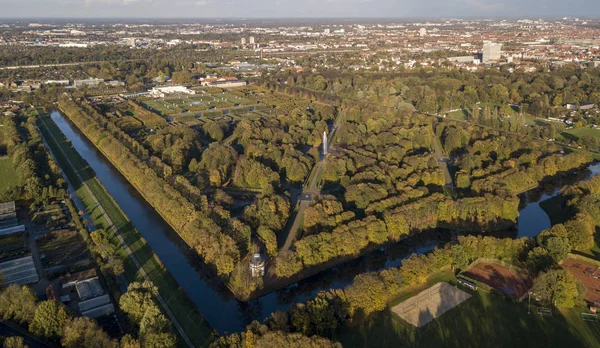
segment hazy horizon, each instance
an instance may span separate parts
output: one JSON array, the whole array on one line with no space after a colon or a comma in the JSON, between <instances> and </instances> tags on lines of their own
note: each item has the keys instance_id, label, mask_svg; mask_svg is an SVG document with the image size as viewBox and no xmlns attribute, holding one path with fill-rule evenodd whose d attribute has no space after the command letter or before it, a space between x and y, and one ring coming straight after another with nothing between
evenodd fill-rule
<instances>
[{"instance_id":1,"label":"hazy horizon","mask_svg":"<svg viewBox=\"0 0 600 348\"><path fill-rule=\"evenodd\" d=\"M206 20L229 19L236 20L269 19L388 19L491 18L497 19L508 18L553 18L572 17L597 18L600 14L600 1L590 0L573 0L569 2L554 0L534 0L528 1L510 0L422 0L417 2L406 0L306 0L302 1L282 0L228 0L222 1L208 0L24 0L0 0L0 6L3 10L0 19L149 19L159 20L180 19L185 20L202 19Z\"/></svg>"}]
</instances>

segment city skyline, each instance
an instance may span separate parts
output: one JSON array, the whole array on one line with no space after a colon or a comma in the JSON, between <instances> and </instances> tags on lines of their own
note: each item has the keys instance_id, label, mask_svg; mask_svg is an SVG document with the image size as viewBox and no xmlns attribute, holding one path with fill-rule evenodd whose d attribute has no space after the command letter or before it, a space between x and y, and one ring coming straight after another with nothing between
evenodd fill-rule
<instances>
[{"instance_id":1,"label":"city skyline","mask_svg":"<svg viewBox=\"0 0 600 348\"><path fill-rule=\"evenodd\" d=\"M575 0L568 3L556 0L540 0L525 2L514 0L455 0L451 1L427 0L417 2L405 0L307 0L301 3L289 0L231 0L225 1L203 0L80 0L0 0L0 5L3 9L1 17L6 18L166 18L324 18L445 18L450 17L467 18L478 17L501 18L514 18L525 17L529 18L600 15L600 3L590 0Z\"/></svg>"}]
</instances>

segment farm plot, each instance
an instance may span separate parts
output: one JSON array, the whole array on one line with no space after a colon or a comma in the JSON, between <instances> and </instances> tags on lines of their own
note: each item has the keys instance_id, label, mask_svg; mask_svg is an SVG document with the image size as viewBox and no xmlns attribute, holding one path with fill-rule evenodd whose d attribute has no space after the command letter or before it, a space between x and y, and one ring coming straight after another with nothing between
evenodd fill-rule
<instances>
[{"instance_id":1,"label":"farm plot","mask_svg":"<svg viewBox=\"0 0 600 348\"><path fill-rule=\"evenodd\" d=\"M563 262L562 267L566 269L575 277L581 281L586 288L585 300L591 303L595 303L600 304L600 267L589 262L589 263L572 258L568 258Z\"/></svg>"},{"instance_id":2,"label":"farm plot","mask_svg":"<svg viewBox=\"0 0 600 348\"><path fill-rule=\"evenodd\" d=\"M471 295L445 282L440 282L399 304L393 307L392 311L411 324L417 327L421 327L432 321L471 297Z\"/></svg>"},{"instance_id":3,"label":"farm plot","mask_svg":"<svg viewBox=\"0 0 600 348\"><path fill-rule=\"evenodd\" d=\"M50 273L61 270L89 264L89 255L84 241L76 230L55 230L47 233L37 240L38 248L44 268Z\"/></svg>"},{"instance_id":4,"label":"farm plot","mask_svg":"<svg viewBox=\"0 0 600 348\"><path fill-rule=\"evenodd\" d=\"M16 233L0 237L0 262L4 262L9 261L15 259L24 257L30 254L26 248L25 249L26 243L25 232Z\"/></svg>"},{"instance_id":5,"label":"farm plot","mask_svg":"<svg viewBox=\"0 0 600 348\"><path fill-rule=\"evenodd\" d=\"M32 222L39 225L43 225L48 228L54 228L54 227L67 224L69 220L65 212L66 208L62 205L58 203L45 205L43 209L37 212L33 215Z\"/></svg>"},{"instance_id":6,"label":"farm plot","mask_svg":"<svg viewBox=\"0 0 600 348\"><path fill-rule=\"evenodd\" d=\"M479 262L461 274L467 277L481 282L501 292L505 295L512 298L521 298L533 285L531 278L523 271L508 268L499 264L487 262Z\"/></svg>"}]
</instances>

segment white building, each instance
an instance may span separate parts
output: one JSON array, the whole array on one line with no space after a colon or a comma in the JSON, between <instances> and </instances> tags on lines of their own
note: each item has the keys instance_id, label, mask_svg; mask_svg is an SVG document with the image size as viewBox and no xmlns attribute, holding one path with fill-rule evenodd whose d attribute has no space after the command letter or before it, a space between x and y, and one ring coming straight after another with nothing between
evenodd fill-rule
<instances>
[{"instance_id":1,"label":"white building","mask_svg":"<svg viewBox=\"0 0 600 348\"><path fill-rule=\"evenodd\" d=\"M251 36L249 39L249 43L251 44L255 44L255 37Z\"/></svg>"},{"instance_id":2,"label":"white building","mask_svg":"<svg viewBox=\"0 0 600 348\"><path fill-rule=\"evenodd\" d=\"M184 86L169 86L167 87L155 87L150 91L150 95L156 98L161 98L168 94L174 94L178 93L187 94L196 94L196 92Z\"/></svg>"},{"instance_id":3,"label":"white building","mask_svg":"<svg viewBox=\"0 0 600 348\"><path fill-rule=\"evenodd\" d=\"M241 46L246 45L246 38L242 38L241 41L241 45L243 45Z\"/></svg>"},{"instance_id":4,"label":"white building","mask_svg":"<svg viewBox=\"0 0 600 348\"><path fill-rule=\"evenodd\" d=\"M427 31L426 28L421 28L419 31L419 36L421 37L425 37L427 35Z\"/></svg>"},{"instance_id":5,"label":"white building","mask_svg":"<svg viewBox=\"0 0 600 348\"><path fill-rule=\"evenodd\" d=\"M502 45L498 43L492 43L488 41L485 41L483 45L483 49L482 60L483 63L487 63L491 61L495 61L500 59L501 57L501 49Z\"/></svg>"},{"instance_id":6,"label":"white building","mask_svg":"<svg viewBox=\"0 0 600 348\"><path fill-rule=\"evenodd\" d=\"M88 79L76 80L73 81L73 86L76 88L82 88L88 86L98 86L99 84L104 82L104 79L93 78L92 79Z\"/></svg>"},{"instance_id":7,"label":"white building","mask_svg":"<svg viewBox=\"0 0 600 348\"><path fill-rule=\"evenodd\" d=\"M48 85L65 86L67 86L69 85L69 80L47 80L43 82L45 83L43 84Z\"/></svg>"},{"instance_id":8,"label":"white building","mask_svg":"<svg viewBox=\"0 0 600 348\"><path fill-rule=\"evenodd\" d=\"M458 56L454 57L448 57L448 60L452 62L461 63L471 64L474 63L474 59L475 60L473 56Z\"/></svg>"}]
</instances>

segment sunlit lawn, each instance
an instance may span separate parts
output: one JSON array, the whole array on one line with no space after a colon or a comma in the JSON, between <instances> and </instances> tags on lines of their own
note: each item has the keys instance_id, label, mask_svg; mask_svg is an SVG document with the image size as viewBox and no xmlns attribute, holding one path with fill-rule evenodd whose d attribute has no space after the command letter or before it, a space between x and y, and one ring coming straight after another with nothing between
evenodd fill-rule
<instances>
[{"instance_id":1,"label":"sunlit lawn","mask_svg":"<svg viewBox=\"0 0 600 348\"><path fill-rule=\"evenodd\" d=\"M346 326L338 330L336 337L345 347L600 347L600 323L583 321L579 316L582 311L588 312L586 308L580 308L562 311L555 311L553 317L543 317L535 313L532 305L532 314L527 315L527 299L521 303L515 303L498 294L479 290L472 298L449 311L422 328L418 329L404 321L388 310L375 315L366 323L353 327Z\"/></svg>"},{"instance_id":2,"label":"sunlit lawn","mask_svg":"<svg viewBox=\"0 0 600 348\"><path fill-rule=\"evenodd\" d=\"M18 179L15 171L13 167L12 160L8 157L0 157L0 190L4 190L4 189L18 184Z\"/></svg>"}]
</instances>

